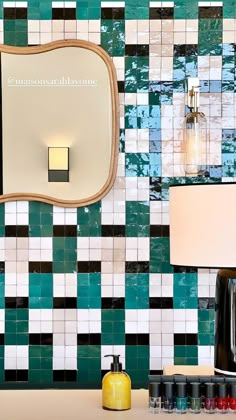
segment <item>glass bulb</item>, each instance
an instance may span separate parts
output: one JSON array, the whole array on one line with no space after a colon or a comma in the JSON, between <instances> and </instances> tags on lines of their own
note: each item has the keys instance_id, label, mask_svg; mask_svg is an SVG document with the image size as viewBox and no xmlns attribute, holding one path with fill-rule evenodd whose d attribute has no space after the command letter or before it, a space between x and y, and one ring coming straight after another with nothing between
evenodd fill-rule
<instances>
[{"instance_id":1,"label":"glass bulb","mask_svg":"<svg viewBox=\"0 0 236 420\"><path fill-rule=\"evenodd\" d=\"M207 125L207 121L204 113L198 112L191 112L186 115L185 124L185 170L186 176L206 176L208 173L207 169L208 157L208 142Z\"/></svg>"}]
</instances>

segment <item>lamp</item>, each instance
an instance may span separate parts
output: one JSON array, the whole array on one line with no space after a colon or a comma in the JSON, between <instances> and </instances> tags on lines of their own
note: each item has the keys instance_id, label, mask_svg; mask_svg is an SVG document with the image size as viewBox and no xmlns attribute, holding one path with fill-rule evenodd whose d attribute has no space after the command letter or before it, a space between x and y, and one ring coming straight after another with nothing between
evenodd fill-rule
<instances>
[{"instance_id":1,"label":"lamp","mask_svg":"<svg viewBox=\"0 0 236 420\"><path fill-rule=\"evenodd\" d=\"M69 148L65 147L49 147L48 150L48 182L69 182Z\"/></svg>"},{"instance_id":2,"label":"lamp","mask_svg":"<svg viewBox=\"0 0 236 420\"><path fill-rule=\"evenodd\" d=\"M208 150L208 143L207 120L204 113L198 111L199 103L199 78L188 78L188 105L190 112L186 115L185 120L184 138L185 170L186 176L208 176L207 166Z\"/></svg>"},{"instance_id":3,"label":"lamp","mask_svg":"<svg viewBox=\"0 0 236 420\"><path fill-rule=\"evenodd\" d=\"M235 213L236 199L236 183L229 183L209 184L178 185L170 187L170 264L202 268L219 268L216 281L215 310L215 371L227 375L236 375L236 253L236 217Z\"/></svg>"}]
</instances>

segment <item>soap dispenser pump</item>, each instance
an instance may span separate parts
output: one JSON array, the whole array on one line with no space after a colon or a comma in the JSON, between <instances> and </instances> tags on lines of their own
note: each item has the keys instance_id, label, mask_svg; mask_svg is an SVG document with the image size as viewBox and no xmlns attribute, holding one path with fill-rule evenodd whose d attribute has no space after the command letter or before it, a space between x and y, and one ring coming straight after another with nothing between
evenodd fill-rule
<instances>
[{"instance_id":1,"label":"soap dispenser pump","mask_svg":"<svg viewBox=\"0 0 236 420\"><path fill-rule=\"evenodd\" d=\"M127 410L131 408L131 381L129 376L126 372L122 371L122 365L119 360L120 355L105 355L105 357L113 357L113 361L111 364L111 371L105 374L102 381L102 406L104 409L118 411Z\"/></svg>"}]
</instances>

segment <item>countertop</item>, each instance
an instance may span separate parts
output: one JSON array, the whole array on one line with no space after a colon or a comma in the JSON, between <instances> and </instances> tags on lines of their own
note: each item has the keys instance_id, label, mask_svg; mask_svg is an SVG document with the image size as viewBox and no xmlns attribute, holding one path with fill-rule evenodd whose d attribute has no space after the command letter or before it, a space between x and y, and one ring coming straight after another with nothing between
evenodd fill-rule
<instances>
[{"instance_id":1,"label":"countertop","mask_svg":"<svg viewBox=\"0 0 236 420\"><path fill-rule=\"evenodd\" d=\"M132 406L131 410L118 412L106 411L101 408L101 390L0 390L0 400L1 416L2 420L81 420L112 419L133 419L152 420L156 415L150 414L147 408L148 394L148 390L132 390ZM158 414L157 419L178 418L176 414ZM189 420L190 418L196 420L199 416L192 414L181 415L181 419ZM235 414L228 414L223 419L235 419ZM204 418L209 420L209 414L201 414L201 420Z\"/></svg>"}]
</instances>

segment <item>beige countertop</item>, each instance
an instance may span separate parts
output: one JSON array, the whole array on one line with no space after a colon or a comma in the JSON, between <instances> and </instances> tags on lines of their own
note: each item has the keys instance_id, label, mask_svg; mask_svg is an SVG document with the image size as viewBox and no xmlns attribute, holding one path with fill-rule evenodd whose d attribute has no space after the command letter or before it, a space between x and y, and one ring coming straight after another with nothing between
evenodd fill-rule
<instances>
[{"instance_id":1,"label":"beige countertop","mask_svg":"<svg viewBox=\"0 0 236 420\"><path fill-rule=\"evenodd\" d=\"M118 412L106 411L101 408L101 390L0 390L0 414L2 420L81 420L112 419L133 419L152 420L156 415L150 414L147 409L148 395L147 390L132 390L132 406L131 410ZM176 418L176 414L169 415L167 414L161 414L157 415L158 419ZM191 414L181 415L181 419L196 419L199 417ZM235 414L227 414L225 419L235 418ZM201 418L209 419L209 414L201 414Z\"/></svg>"}]
</instances>

